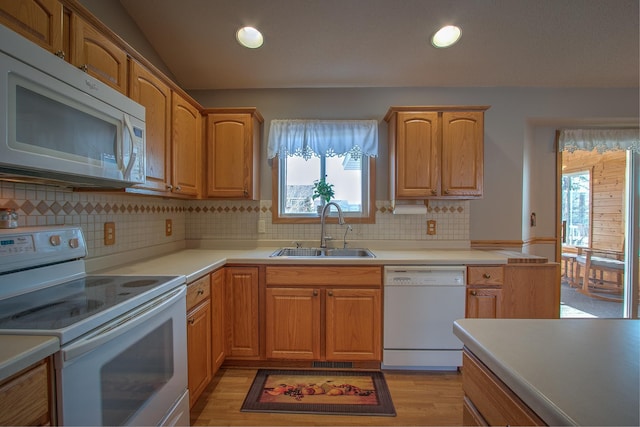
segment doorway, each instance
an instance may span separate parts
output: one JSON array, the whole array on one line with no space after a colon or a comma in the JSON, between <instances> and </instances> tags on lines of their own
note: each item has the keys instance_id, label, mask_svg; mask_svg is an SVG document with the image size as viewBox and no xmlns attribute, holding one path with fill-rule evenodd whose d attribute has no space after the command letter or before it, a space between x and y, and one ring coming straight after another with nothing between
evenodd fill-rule
<instances>
[{"instance_id":1,"label":"doorway","mask_svg":"<svg viewBox=\"0 0 640 427\"><path fill-rule=\"evenodd\" d=\"M615 150L599 152L595 149L591 151L582 150L558 152L558 210L559 250L562 273L560 318L583 317L611 318L638 317L638 286L637 281L638 251L632 248L637 247L638 231L637 211L638 207L638 174L636 164L638 154L628 150ZM637 274L629 274L634 267Z\"/></svg>"}]
</instances>

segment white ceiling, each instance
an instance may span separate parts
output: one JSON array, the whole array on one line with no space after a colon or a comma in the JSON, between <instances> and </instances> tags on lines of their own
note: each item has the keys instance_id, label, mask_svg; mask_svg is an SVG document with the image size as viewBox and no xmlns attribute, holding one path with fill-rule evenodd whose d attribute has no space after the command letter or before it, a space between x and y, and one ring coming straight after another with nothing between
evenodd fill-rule
<instances>
[{"instance_id":1,"label":"white ceiling","mask_svg":"<svg viewBox=\"0 0 640 427\"><path fill-rule=\"evenodd\" d=\"M119 0L185 90L258 88L462 86L543 87L639 87L639 0L179 0ZM451 49L434 49L429 42L429 37L437 28L446 24L456 24L462 28L462 40ZM241 47L235 40L235 31L246 24L262 30L266 42L261 48L252 50Z\"/></svg>"}]
</instances>

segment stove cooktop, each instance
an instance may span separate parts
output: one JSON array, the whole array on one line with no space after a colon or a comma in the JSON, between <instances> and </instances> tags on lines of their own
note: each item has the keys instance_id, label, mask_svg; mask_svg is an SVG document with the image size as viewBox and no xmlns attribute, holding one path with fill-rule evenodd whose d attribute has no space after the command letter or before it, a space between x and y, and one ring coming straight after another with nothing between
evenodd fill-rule
<instances>
[{"instance_id":1,"label":"stove cooktop","mask_svg":"<svg viewBox=\"0 0 640 427\"><path fill-rule=\"evenodd\" d=\"M59 336L63 344L88 331L130 310L183 283L181 276L130 276L88 275L82 278L8 298L0 301L0 332L51 335Z\"/></svg>"}]
</instances>

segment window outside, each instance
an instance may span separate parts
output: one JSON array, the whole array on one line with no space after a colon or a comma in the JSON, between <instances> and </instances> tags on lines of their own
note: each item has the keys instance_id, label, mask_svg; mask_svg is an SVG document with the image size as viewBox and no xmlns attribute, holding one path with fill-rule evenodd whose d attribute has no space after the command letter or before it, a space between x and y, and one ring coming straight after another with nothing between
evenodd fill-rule
<instances>
[{"instance_id":1,"label":"window outside","mask_svg":"<svg viewBox=\"0 0 640 427\"><path fill-rule=\"evenodd\" d=\"M316 216L321 202L320 198L312 199L314 182L324 177L327 184L332 184L335 194L331 200L339 205L345 214L365 215L368 204L366 198L368 194L368 161L362 161L367 158L362 156L356 160L348 154L344 156L322 157L314 156L306 160L302 157L296 156L289 156L284 159L280 160L280 176L281 188L280 192L281 214L287 216Z\"/></svg>"},{"instance_id":2,"label":"window outside","mask_svg":"<svg viewBox=\"0 0 640 427\"><path fill-rule=\"evenodd\" d=\"M563 174L562 179L562 220L565 227L565 240L564 244L572 246L585 247L589 247L590 215L590 173L586 171Z\"/></svg>"}]
</instances>

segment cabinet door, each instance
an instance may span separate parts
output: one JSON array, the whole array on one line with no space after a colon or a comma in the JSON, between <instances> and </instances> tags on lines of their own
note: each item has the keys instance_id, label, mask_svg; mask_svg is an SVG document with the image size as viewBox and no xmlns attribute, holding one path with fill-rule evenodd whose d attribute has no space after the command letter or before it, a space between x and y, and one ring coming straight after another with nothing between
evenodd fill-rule
<instances>
[{"instance_id":1,"label":"cabinet door","mask_svg":"<svg viewBox=\"0 0 640 427\"><path fill-rule=\"evenodd\" d=\"M191 196L199 196L199 183L201 168L201 116L198 109L174 91L172 97L172 136L173 162L172 169L173 192L180 195Z\"/></svg>"},{"instance_id":2,"label":"cabinet door","mask_svg":"<svg viewBox=\"0 0 640 427\"><path fill-rule=\"evenodd\" d=\"M225 355L225 298L224 290L225 276L224 269L220 269L211 274L211 290L212 324L211 330L212 356L212 376L216 373L224 361Z\"/></svg>"},{"instance_id":3,"label":"cabinet door","mask_svg":"<svg viewBox=\"0 0 640 427\"><path fill-rule=\"evenodd\" d=\"M171 178L171 110L172 106L171 99L171 92L170 87L137 62L132 60L130 74L130 98L144 106L146 113L146 183L135 187L164 192L169 192L171 188L170 182Z\"/></svg>"},{"instance_id":4,"label":"cabinet door","mask_svg":"<svg viewBox=\"0 0 640 427\"><path fill-rule=\"evenodd\" d=\"M64 57L63 48L63 8L61 3L57 0L0 0L0 23L27 38L42 47L60 56Z\"/></svg>"},{"instance_id":5,"label":"cabinet door","mask_svg":"<svg viewBox=\"0 0 640 427\"><path fill-rule=\"evenodd\" d=\"M50 394L51 386L49 376L51 370L50 363L51 358L47 358L0 383L0 425L4 426L13 425L51 425L52 415L50 411L52 398Z\"/></svg>"},{"instance_id":6,"label":"cabinet door","mask_svg":"<svg viewBox=\"0 0 640 427\"><path fill-rule=\"evenodd\" d=\"M266 356L270 358L316 360L320 359L320 339L321 335L320 318L320 293L319 289L275 288L266 288Z\"/></svg>"},{"instance_id":7,"label":"cabinet door","mask_svg":"<svg viewBox=\"0 0 640 427\"><path fill-rule=\"evenodd\" d=\"M71 50L69 59L72 64L82 69L92 76L126 95L127 91L127 54L96 29L74 14L71 19Z\"/></svg>"},{"instance_id":8,"label":"cabinet door","mask_svg":"<svg viewBox=\"0 0 640 427\"><path fill-rule=\"evenodd\" d=\"M440 184L440 166L438 112L397 112L396 145L396 198L423 198L439 194Z\"/></svg>"},{"instance_id":9,"label":"cabinet door","mask_svg":"<svg viewBox=\"0 0 640 427\"><path fill-rule=\"evenodd\" d=\"M207 196L225 198L246 198L251 199L255 198L254 177L254 157L254 143L251 114L209 114L207 120Z\"/></svg>"},{"instance_id":10,"label":"cabinet door","mask_svg":"<svg viewBox=\"0 0 640 427\"><path fill-rule=\"evenodd\" d=\"M227 267L225 277L225 288L227 336L227 357L256 358L260 355L259 340L258 289L258 267Z\"/></svg>"},{"instance_id":11,"label":"cabinet door","mask_svg":"<svg viewBox=\"0 0 640 427\"><path fill-rule=\"evenodd\" d=\"M210 301L207 299L188 313L187 320L188 382L190 404L190 408L195 403L202 392L211 380L211 320Z\"/></svg>"},{"instance_id":12,"label":"cabinet door","mask_svg":"<svg viewBox=\"0 0 640 427\"><path fill-rule=\"evenodd\" d=\"M443 112L442 117L442 185L441 192L443 196L454 196L475 197L482 196L483 190L483 137L484 133L483 124L484 112L467 112L453 111L451 112Z\"/></svg>"},{"instance_id":13,"label":"cabinet door","mask_svg":"<svg viewBox=\"0 0 640 427\"><path fill-rule=\"evenodd\" d=\"M501 311L502 289L498 288L472 288L467 289L466 312L466 318L497 318L501 317Z\"/></svg>"},{"instance_id":14,"label":"cabinet door","mask_svg":"<svg viewBox=\"0 0 640 427\"><path fill-rule=\"evenodd\" d=\"M326 359L333 361L370 360L381 360L381 291L377 289L327 289L326 294Z\"/></svg>"}]
</instances>

